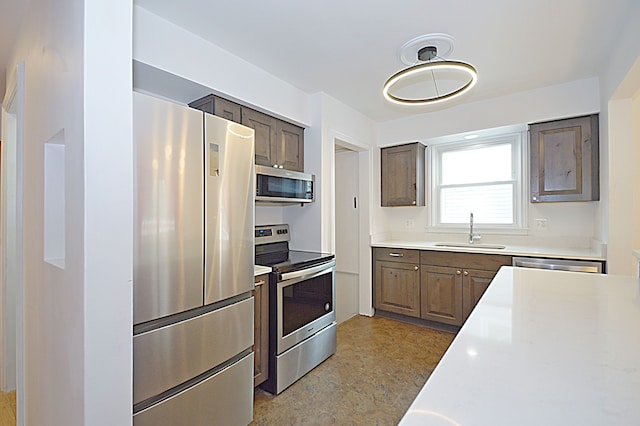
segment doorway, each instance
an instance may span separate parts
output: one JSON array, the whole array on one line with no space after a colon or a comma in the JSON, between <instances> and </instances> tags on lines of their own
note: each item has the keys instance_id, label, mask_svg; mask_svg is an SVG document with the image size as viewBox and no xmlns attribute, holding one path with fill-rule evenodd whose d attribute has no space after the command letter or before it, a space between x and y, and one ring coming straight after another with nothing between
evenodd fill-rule
<instances>
[{"instance_id":1,"label":"doorway","mask_svg":"<svg viewBox=\"0 0 640 426\"><path fill-rule=\"evenodd\" d=\"M23 337L22 256L22 229L23 157L22 152L24 129L23 119L24 101L24 62L19 62L12 77L7 79L7 88L2 107L2 126L0 160L0 342L0 387L3 392L16 390L16 414L17 424L24 424L23 349Z\"/></svg>"},{"instance_id":2,"label":"doorway","mask_svg":"<svg viewBox=\"0 0 640 426\"><path fill-rule=\"evenodd\" d=\"M359 177L357 152L341 146L336 146L335 153L335 244L336 264L336 317L338 324L359 313L358 312L359 291L358 287L359 241L359 222L358 211L360 199L358 189Z\"/></svg>"},{"instance_id":3,"label":"doorway","mask_svg":"<svg viewBox=\"0 0 640 426\"><path fill-rule=\"evenodd\" d=\"M336 315L338 323L358 314L371 316L373 312L371 290L371 252L369 248L370 228L370 174L371 152L370 147L362 143L347 142L347 137L334 137L334 164L333 187L334 198L333 221L334 248L336 256Z\"/></svg>"},{"instance_id":4,"label":"doorway","mask_svg":"<svg viewBox=\"0 0 640 426\"><path fill-rule=\"evenodd\" d=\"M2 391L6 392L15 390L16 386L16 286L17 241L16 174L17 120L15 110L15 99L13 99L4 113L2 146L0 153L2 159L0 163L0 182L2 186L2 195L0 201L2 207L0 211L1 218L2 258L2 363Z\"/></svg>"}]
</instances>

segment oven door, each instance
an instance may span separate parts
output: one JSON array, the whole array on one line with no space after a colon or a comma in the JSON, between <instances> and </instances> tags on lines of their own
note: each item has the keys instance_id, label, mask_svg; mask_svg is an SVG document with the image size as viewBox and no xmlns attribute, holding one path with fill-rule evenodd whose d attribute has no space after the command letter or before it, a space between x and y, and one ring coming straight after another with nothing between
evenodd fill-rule
<instances>
[{"instance_id":1,"label":"oven door","mask_svg":"<svg viewBox=\"0 0 640 426\"><path fill-rule=\"evenodd\" d=\"M276 353L280 354L329 325L335 321L335 259L330 262L298 271L281 274L280 278L277 283L277 344Z\"/></svg>"}]
</instances>

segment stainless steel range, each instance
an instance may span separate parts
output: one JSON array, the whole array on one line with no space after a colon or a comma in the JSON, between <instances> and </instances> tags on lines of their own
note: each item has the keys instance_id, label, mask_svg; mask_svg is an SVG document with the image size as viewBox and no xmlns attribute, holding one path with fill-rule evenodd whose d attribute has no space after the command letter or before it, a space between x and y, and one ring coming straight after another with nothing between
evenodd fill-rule
<instances>
[{"instance_id":1,"label":"stainless steel range","mask_svg":"<svg viewBox=\"0 0 640 426\"><path fill-rule=\"evenodd\" d=\"M269 317L269 379L261 385L268 392L278 394L336 352L335 291L335 255L327 253L289 250L289 225L279 225L259 226L255 228L255 264L272 267L269 285L270 312Z\"/></svg>"}]
</instances>

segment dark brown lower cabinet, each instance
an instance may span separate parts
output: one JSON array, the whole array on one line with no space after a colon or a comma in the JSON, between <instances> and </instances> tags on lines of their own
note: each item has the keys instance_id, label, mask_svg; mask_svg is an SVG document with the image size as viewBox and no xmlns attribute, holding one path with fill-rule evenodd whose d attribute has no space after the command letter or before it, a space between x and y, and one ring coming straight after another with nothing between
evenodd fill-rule
<instances>
[{"instance_id":1,"label":"dark brown lower cabinet","mask_svg":"<svg viewBox=\"0 0 640 426\"><path fill-rule=\"evenodd\" d=\"M374 289L374 308L399 314L415 317L420 317L420 267L415 263L390 262L386 261L376 261L375 266Z\"/></svg>"},{"instance_id":2,"label":"dark brown lower cabinet","mask_svg":"<svg viewBox=\"0 0 640 426\"><path fill-rule=\"evenodd\" d=\"M499 255L437 251L399 249L395 248L373 248L374 266L374 280L373 284L374 308L380 310L455 326L461 326L473 310L501 266L511 265L512 259L509 255Z\"/></svg>"},{"instance_id":3,"label":"dark brown lower cabinet","mask_svg":"<svg viewBox=\"0 0 640 426\"><path fill-rule=\"evenodd\" d=\"M421 318L447 324L459 326L463 324L463 314L462 291L463 287L462 272L459 268L435 266L422 266L421 287Z\"/></svg>"},{"instance_id":4,"label":"dark brown lower cabinet","mask_svg":"<svg viewBox=\"0 0 640 426\"><path fill-rule=\"evenodd\" d=\"M269 317L269 295L268 290L269 276L266 274L255 277L254 308L254 387L266 381L269 373L268 368L268 349L269 341L268 337Z\"/></svg>"},{"instance_id":5,"label":"dark brown lower cabinet","mask_svg":"<svg viewBox=\"0 0 640 426\"><path fill-rule=\"evenodd\" d=\"M462 299L463 303L463 317L465 321L488 287L496 273L492 271L486 271L469 269L463 271L463 285L462 289L463 295Z\"/></svg>"}]
</instances>

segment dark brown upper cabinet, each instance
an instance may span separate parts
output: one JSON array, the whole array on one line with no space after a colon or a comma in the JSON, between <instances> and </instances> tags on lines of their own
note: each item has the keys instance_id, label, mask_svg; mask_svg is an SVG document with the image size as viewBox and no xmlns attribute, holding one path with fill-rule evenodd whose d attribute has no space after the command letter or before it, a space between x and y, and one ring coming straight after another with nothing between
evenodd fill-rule
<instances>
[{"instance_id":1,"label":"dark brown upper cabinet","mask_svg":"<svg viewBox=\"0 0 640 426\"><path fill-rule=\"evenodd\" d=\"M208 95L190 103L189 106L244 125L255 130L255 164L277 168L304 172L304 129L293 124L214 95Z\"/></svg>"},{"instance_id":2,"label":"dark brown upper cabinet","mask_svg":"<svg viewBox=\"0 0 640 426\"><path fill-rule=\"evenodd\" d=\"M599 136L598 113L587 116L579 117L533 124L529 125L530 137L530 174L531 202L599 201Z\"/></svg>"},{"instance_id":3,"label":"dark brown upper cabinet","mask_svg":"<svg viewBox=\"0 0 640 426\"><path fill-rule=\"evenodd\" d=\"M241 106L229 100L212 95L208 95L190 103L189 106L226 119L234 122L241 123L242 116L241 115Z\"/></svg>"},{"instance_id":4,"label":"dark brown upper cabinet","mask_svg":"<svg viewBox=\"0 0 640 426\"><path fill-rule=\"evenodd\" d=\"M381 151L381 203L382 207L403 206L425 206L425 146L418 142L380 149Z\"/></svg>"}]
</instances>

